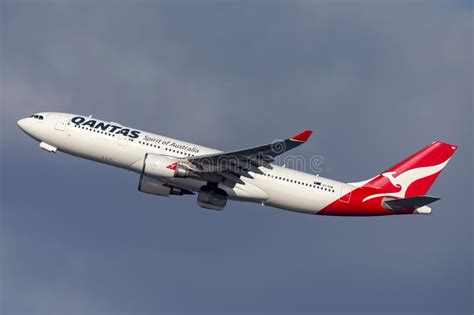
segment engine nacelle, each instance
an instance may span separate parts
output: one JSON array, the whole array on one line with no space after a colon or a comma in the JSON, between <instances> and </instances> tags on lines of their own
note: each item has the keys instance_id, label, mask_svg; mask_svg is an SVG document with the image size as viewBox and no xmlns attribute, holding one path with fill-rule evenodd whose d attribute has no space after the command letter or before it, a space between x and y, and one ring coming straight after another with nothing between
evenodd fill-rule
<instances>
[{"instance_id":1,"label":"engine nacelle","mask_svg":"<svg viewBox=\"0 0 474 315\"><path fill-rule=\"evenodd\" d=\"M208 209L217 210L223 210L226 205L227 198L227 194L222 189L216 188L210 188L204 185L200 190L197 199L197 203L200 207Z\"/></svg>"},{"instance_id":2,"label":"engine nacelle","mask_svg":"<svg viewBox=\"0 0 474 315\"><path fill-rule=\"evenodd\" d=\"M147 176L141 175L139 181L138 190L145 193L162 196L176 195L193 194L191 191L186 190L171 186L164 183L153 178Z\"/></svg>"},{"instance_id":3,"label":"engine nacelle","mask_svg":"<svg viewBox=\"0 0 474 315\"><path fill-rule=\"evenodd\" d=\"M151 154L147 153L144 159L142 173L147 176L155 176L168 178L175 177L189 177L189 171L187 167L181 164L178 159L171 157L163 155Z\"/></svg>"}]
</instances>

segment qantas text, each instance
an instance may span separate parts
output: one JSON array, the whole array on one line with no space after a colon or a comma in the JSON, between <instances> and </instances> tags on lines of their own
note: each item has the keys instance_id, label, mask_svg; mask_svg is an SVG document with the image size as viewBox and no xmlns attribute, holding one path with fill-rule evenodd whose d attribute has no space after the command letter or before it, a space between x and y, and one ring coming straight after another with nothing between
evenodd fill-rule
<instances>
[{"instance_id":1,"label":"qantas text","mask_svg":"<svg viewBox=\"0 0 474 315\"><path fill-rule=\"evenodd\" d=\"M99 121L92 119L87 120L86 118L79 116L71 118L71 122L77 125L88 126L92 128L96 128L96 129L112 133L118 134L122 134L123 136L127 136L131 138L138 138L140 134L140 131L130 129L126 128L101 121Z\"/></svg>"}]
</instances>

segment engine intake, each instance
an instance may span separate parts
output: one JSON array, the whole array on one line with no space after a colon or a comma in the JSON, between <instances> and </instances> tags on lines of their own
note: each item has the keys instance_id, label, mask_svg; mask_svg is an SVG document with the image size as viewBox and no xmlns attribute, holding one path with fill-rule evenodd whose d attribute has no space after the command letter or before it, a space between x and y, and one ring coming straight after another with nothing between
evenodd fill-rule
<instances>
[{"instance_id":1,"label":"engine intake","mask_svg":"<svg viewBox=\"0 0 474 315\"><path fill-rule=\"evenodd\" d=\"M217 187L203 186L200 190L197 199L197 203L200 207L213 210L223 210L226 205L227 199L227 195L225 191Z\"/></svg>"},{"instance_id":2,"label":"engine intake","mask_svg":"<svg viewBox=\"0 0 474 315\"><path fill-rule=\"evenodd\" d=\"M139 191L142 192L155 195L162 196L176 195L193 194L193 192L183 189L171 186L153 178L147 176L141 175L140 178L138 188Z\"/></svg>"},{"instance_id":3,"label":"engine intake","mask_svg":"<svg viewBox=\"0 0 474 315\"><path fill-rule=\"evenodd\" d=\"M180 177L184 178L189 176L189 169L184 165L180 163L178 159L164 155L151 154L147 153L144 159L142 173L147 176L155 176L169 178L176 177Z\"/></svg>"}]
</instances>

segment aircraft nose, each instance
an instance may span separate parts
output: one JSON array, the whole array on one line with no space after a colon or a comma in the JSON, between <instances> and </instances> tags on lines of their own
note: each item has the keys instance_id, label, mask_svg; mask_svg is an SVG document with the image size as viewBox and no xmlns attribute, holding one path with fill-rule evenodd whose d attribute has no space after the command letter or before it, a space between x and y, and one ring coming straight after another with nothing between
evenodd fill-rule
<instances>
[{"instance_id":1,"label":"aircraft nose","mask_svg":"<svg viewBox=\"0 0 474 315\"><path fill-rule=\"evenodd\" d=\"M25 131L26 124L26 120L28 119L24 118L19 120L18 119L17 123L20 128Z\"/></svg>"}]
</instances>

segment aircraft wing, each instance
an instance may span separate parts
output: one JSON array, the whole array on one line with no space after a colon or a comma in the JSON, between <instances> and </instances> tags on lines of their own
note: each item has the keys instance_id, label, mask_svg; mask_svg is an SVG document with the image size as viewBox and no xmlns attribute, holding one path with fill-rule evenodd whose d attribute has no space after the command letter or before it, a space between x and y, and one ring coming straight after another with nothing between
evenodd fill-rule
<instances>
[{"instance_id":1,"label":"aircraft wing","mask_svg":"<svg viewBox=\"0 0 474 315\"><path fill-rule=\"evenodd\" d=\"M201 174L206 173L219 175L231 181L238 183L244 183L240 180L240 176L254 178L248 173L251 171L258 174L263 174L257 167L264 167L269 169L273 168L269 163L273 161L275 157L292 149L306 142L313 132L310 130L306 130L291 138L284 140L277 140L272 143L260 146L240 150L193 157L186 159L198 169Z\"/></svg>"}]
</instances>

